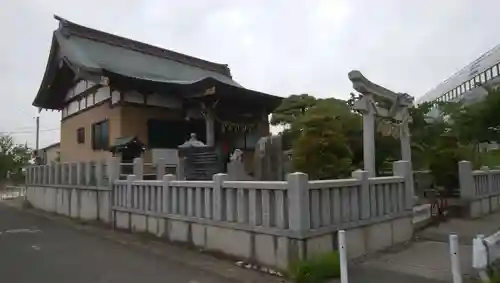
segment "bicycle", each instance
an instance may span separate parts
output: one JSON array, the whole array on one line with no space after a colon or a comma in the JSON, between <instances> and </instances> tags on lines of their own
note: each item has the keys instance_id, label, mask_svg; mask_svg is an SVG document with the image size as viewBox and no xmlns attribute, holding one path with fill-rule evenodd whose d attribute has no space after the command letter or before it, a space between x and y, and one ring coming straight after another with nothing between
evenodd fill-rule
<instances>
[{"instance_id":1,"label":"bicycle","mask_svg":"<svg viewBox=\"0 0 500 283\"><path fill-rule=\"evenodd\" d=\"M431 195L429 198L431 206L431 218L432 223L437 224L447 221L447 216L449 207L448 204L448 195L446 190L440 187L436 188L434 185L431 191Z\"/></svg>"}]
</instances>

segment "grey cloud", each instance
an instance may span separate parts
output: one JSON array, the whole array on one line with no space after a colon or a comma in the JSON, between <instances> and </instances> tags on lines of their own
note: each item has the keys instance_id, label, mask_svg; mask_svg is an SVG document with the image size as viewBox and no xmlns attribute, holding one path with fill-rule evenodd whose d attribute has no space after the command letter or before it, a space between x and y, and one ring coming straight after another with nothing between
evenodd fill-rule
<instances>
[{"instance_id":1,"label":"grey cloud","mask_svg":"<svg viewBox=\"0 0 500 283\"><path fill-rule=\"evenodd\" d=\"M346 73L352 69L359 69L369 78L397 91L404 91L416 96L420 96L463 66L500 42L496 21L500 2L493 0L477 2L465 0L432 0L412 1L390 0L315 0L311 1L285 0L264 1L226 0L198 1L148 0L140 1L130 0L82 1L58 0L20 0L14 1L0 0L0 31L6 44L0 44L0 82L3 87L5 102L0 105L0 131L17 131L31 129L32 133L15 135L18 141L34 144L34 109L30 106L43 75L53 30L58 26L52 15L57 14L81 24L213 61L229 64L236 80L246 87L284 96L294 93L309 93L317 96L346 98L352 89ZM42 112L40 128L50 130L59 126L59 113ZM58 131L46 131L41 134L41 146L59 140Z\"/></svg>"}]
</instances>

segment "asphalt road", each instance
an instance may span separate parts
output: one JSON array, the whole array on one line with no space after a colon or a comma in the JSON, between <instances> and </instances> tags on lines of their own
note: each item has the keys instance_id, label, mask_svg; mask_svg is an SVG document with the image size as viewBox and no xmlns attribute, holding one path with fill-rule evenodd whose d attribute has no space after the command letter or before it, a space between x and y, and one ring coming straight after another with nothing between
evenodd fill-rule
<instances>
[{"instance_id":1,"label":"asphalt road","mask_svg":"<svg viewBox=\"0 0 500 283\"><path fill-rule=\"evenodd\" d=\"M78 231L59 223L0 204L0 282L19 283L29 283L34 282L49 283L127 283L182 282L215 283L226 283L235 282L211 273L172 261L145 251L131 248L90 234Z\"/></svg>"}]
</instances>

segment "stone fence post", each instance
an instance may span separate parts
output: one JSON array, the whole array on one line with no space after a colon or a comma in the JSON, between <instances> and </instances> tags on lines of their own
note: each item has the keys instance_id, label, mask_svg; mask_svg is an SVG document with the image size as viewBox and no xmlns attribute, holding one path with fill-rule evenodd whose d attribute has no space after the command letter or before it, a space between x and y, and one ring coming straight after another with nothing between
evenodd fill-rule
<instances>
[{"instance_id":1,"label":"stone fence post","mask_svg":"<svg viewBox=\"0 0 500 283\"><path fill-rule=\"evenodd\" d=\"M54 164L54 184L61 184L61 163L57 162L55 163Z\"/></svg>"},{"instance_id":2,"label":"stone fence post","mask_svg":"<svg viewBox=\"0 0 500 283\"><path fill-rule=\"evenodd\" d=\"M76 184L79 185L87 185L84 174L86 166L86 163L84 162L78 162L77 165L77 180Z\"/></svg>"},{"instance_id":3,"label":"stone fence post","mask_svg":"<svg viewBox=\"0 0 500 283\"><path fill-rule=\"evenodd\" d=\"M487 192L481 192L483 193L490 194L494 192L494 189L493 184L494 186L493 180L493 176L491 171L489 167L487 166L483 166L479 169L482 171L486 173L487 179Z\"/></svg>"},{"instance_id":4,"label":"stone fence post","mask_svg":"<svg viewBox=\"0 0 500 283\"><path fill-rule=\"evenodd\" d=\"M54 168L51 162L50 164L46 165L47 175L47 184L52 184L53 180L53 168Z\"/></svg>"},{"instance_id":5,"label":"stone fence post","mask_svg":"<svg viewBox=\"0 0 500 283\"><path fill-rule=\"evenodd\" d=\"M135 175L129 175L127 176L126 195L126 200L125 204L127 208L131 208L133 204L132 203L132 194L133 196L132 186L133 182L137 179Z\"/></svg>"},{"instance_id":6,"label":"stone fence post","mask_svg":"<svg viewBox=\"0 0 500 283\"><path fill-rule=\"evenodd\" d=\"M47 185L48 183L48 165L42 165L43 178L42 183L42 184Z\"/></svg>"},{"instance_id":7,"label":"stone fence post","mask_svg":"<svg viewBox=\"0 0 500 283\"><path fill-rule=\"evenodd\" d=\"M223 191L222 187L224 180L228 179L227 178L227 175L223 173L218 173L213 175L213 185L214 183L213 192L213 219L216 220L223 220L223 211L225 211L224 207L223 196L222 198Z\"/></svg>"},{"instance_id":8,"label":"stone fence post","mask_svg":"<svg viewBox=\"0 0 500 283\"><path fill-rule=\"evenodd\" d=\"M144 167L142 158L134 158L133 163L133 175L135 175L135 178L139 180L143 180L144 171Z\"/></svg>"},{"instance_id":9,"label":"stone fence post","mask_svg":"<svg viewBox=\"0 0 500 283\"><path fill-rule=\"evenodd\" d=\"M352 173L352 177L359 180L361 183L360 197L361 213L361 219L366 219L370 218L370 188L368 179L370 174L366 171L361 170L357 170L353 172Z\"/></svg>"},{"instance_id":10,"label":"stone fence post","mask_svg":"<svg viewBox=\"0 0 500 283\"><path fill-rule=\"evenodd\" d=\"M289 225L289 229L298 232L299 234L310 229L310 216L308 179L308 175L304 173L298 172L288 174L287 179L289 206L288 204Z\"/></svg>"},{"instance_id":11,"label":"stone fence post","mask_svg":"<svg viewBox=\"0 0 500 283\"><path fill-rule=\"evenodd\" d=\"M182 158L179 158L176 169L176 175L178 180L185 180L185 165L186 161L185 157L180 157Z\"/></svg>"},{"instance_id":12,"label":"stone fence post","mask_svg":"<svg viewBox=\"0 0 500 283\"><path fill-rule=\"evenodd\" d=\"M74 162L69 162L68 164L67 162L68 170L68 183L66 184L73 185L74 183L74 175L76 174L76 170L74 170L73 163Z\"/></svg>"},{"instance_id":13,"label":"stone fence post","mask_svg":"<svg viewBox=\"0 0 500 283\"><path fill-rule=\"evenodd\" d=\"M163 183L162 188L162 193L163 213L172 213L172 202L170 198L171 193L170 182L176 180L176 176L171 174L166 174L168 175L164 175L162 179ZM209 209L210 200L207 198L205 198L205 209ZM206 214L209 215L211 214Z\"/></svg>"},{"instance_id":14,"label":"stone fence post","mask_svg":"<svg viewBox=\"0 0 500 283\"><path fill-rule=\"evenodd\" d=\"M473 177L472 172L472 166L471 162L467 161L460 161L458 165L459 180L460 198L463 199L473 199L476 197L475 186Z\"/></svg>"},{"instance_id":15,"label":"stone fence post","mask_svg":"<svg viewBox=\"0 0 500 283\"><path fill-rule=\"evenodd\" d=\"M155 164L156 174L156 180L162 180L162 179L165 174L166 160L163 158L158 158Z\"/></svg>"},{"instance_id":16,"label":"stone fence post","mask_svg":"<svg viewBox=\"0 0 500 283\"><path fill-rule=\"evenodd\" d=\"M415 202L415 196L413 188L412 179L413 181L411 169L409 161L404 160L400 160L393 163L393 172L394 176L399 176L404 178L405 194L405 209L412 209Z\"/></svg>"},{"instance_id":17,"label":"stone fence post","mask_svg":"<svg viewBox=\"0 0 500 283\"><path fill-rule=\"evenodd\" d=\"M95 163L95 169L96 183L96 187L101 187L103 184L104 177L103 162L102 160L97 160Z\"/></svg>"},{"instance_id":18,"label":"stone fence post","mask_svg":"<svg viewBox=\"0 0 500 283\"><path fill-rule=\"evenodd\" d=\"M120 160L116 157L110 157L107 161L107 172L109 185L112 189L113 183L114 181L119 179L120 175Z\"/></svg>"}]
</instances>

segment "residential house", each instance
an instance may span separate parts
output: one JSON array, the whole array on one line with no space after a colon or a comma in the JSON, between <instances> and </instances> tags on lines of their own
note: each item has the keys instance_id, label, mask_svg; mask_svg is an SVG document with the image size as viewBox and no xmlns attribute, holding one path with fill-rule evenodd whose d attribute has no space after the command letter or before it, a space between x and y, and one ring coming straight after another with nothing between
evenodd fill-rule
<instances>
[{"instance_id":1,"label":"residential house","mask_svg":"<svg viewBox=\"0 0 500 283\"><path fill-rule=\"evenodd\" d=\"M49 164L52 162L59 162L60 158L60 144L59 142L47 146L43 148L39 149L38 154L37 154L40 159L40 164Z\"/></svg>"},{"instance_id":2,"label":"residential house","mask_svg":"<svg viewBox=\"0 0 500 283\"><path fill-rule=\"evenodd\" d=\"M54 31L50 52L44 76L33 105L41 109L61 111L61 129L60 146L61 162L104 159L112 155L110 151L125 142L138 141L144 145L145 150L142 154L147 163L159 158L166 158L167 162L176 163L177 147L188 139L190 133L196 133L198 138L207 145L222 152L226 152L238 147L248 154L253 152L253 148L258 139L269 134L268 116L281 102L282 98L244 88L234 80L227 65L214 63L82 26L56 16L59 23L58 29ZM128 153L127 160L133 158Z\"/></svg>"}]
</instances>

